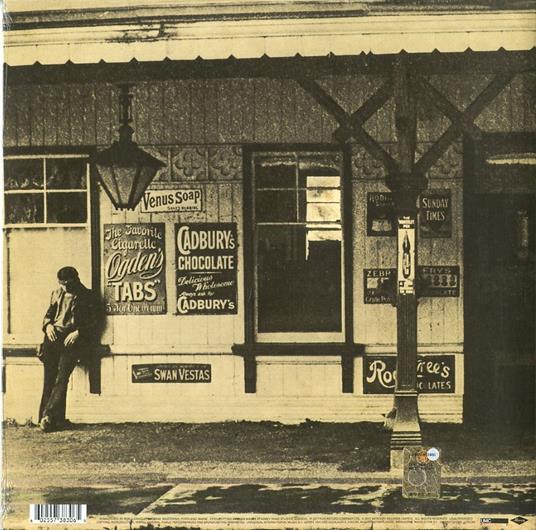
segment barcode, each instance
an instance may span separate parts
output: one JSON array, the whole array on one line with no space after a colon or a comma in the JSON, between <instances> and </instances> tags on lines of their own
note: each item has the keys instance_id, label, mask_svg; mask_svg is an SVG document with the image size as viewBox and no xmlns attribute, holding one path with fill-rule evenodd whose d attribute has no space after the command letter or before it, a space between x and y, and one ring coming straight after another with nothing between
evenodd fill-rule
<instances>
[{"instance_id":1,"label":"barcode","mask_svg":"<svg viewBox=\"0 0 536 530\"><path fill-rule=\"evenodd\" d=\"M87 504L30 504L30 522L41 523L85 523L87 519Z\"/></svg>"}]
</instances>

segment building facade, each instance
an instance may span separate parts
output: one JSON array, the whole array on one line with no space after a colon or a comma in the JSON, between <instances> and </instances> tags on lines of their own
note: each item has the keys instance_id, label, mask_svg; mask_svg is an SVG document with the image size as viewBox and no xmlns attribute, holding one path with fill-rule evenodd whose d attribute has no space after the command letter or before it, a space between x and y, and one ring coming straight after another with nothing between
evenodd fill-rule
<instances>
[{"instance_id":1,"label":"building facade","mask_svg":"<svg viewBox=\"0 0 536 530\"><path fill-rule=\"evenodd\" d=\"M75 265L84 283L101 294L106 323L94 364L75 368L68 397L68 418L80 422L269 420L278 421L380 421L392 407L400 332L397 328L397 289L407 245L416 248L416 365L419 414L423 421L461 422L465 415L512 415L520 403L530 403L534 385L534 232L535 222L534 135L536 131L533 12L523 7L502 12L475 7L469 12L376 11L372 3L361 16L326 1L319 16L281 6L267 13L203 11L204 5L173 12L147 6L104 15L98 10L64 16L56 12L14 12L6 32L4 119L4 416L22 422L37 417L42 368L34 353L42 338L41 321L60 266ZM91 157L117 139L119 84L131 84L133 127L137 144L164 164L134 210L116 210L99 183ZM395 80L401 60L407 65L415 109L415 165L439 154L425 171L426 185L419 194L416 230L397 240L397 218L387 159L401 160L400 83ZM240 57L262 30L264 52ZM481 39L485 25L496 28L495 41ZM425 32L435 33L434 42L427 42ZM353 42L352 52L338 49Z\"/></svg>"}]
</instances>

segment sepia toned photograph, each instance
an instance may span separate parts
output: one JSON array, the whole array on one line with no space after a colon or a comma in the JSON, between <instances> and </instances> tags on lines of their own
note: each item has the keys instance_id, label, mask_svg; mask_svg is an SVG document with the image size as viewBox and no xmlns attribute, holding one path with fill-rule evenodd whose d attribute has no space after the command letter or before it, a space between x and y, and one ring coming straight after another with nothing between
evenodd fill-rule
<instances>
[{"instance_id":1,"label":"sepia toned photograph","mask_svg":"<svg viewBox=\"0 0 536 530\"><path fill-rule=\"evenodd\" d=\"M3 298L1 527L7 530L32 529L144 530L199 529L527 530L536 528L536 6L535 0L3 0L2 166Z\"/></svg>"}]
</instances>

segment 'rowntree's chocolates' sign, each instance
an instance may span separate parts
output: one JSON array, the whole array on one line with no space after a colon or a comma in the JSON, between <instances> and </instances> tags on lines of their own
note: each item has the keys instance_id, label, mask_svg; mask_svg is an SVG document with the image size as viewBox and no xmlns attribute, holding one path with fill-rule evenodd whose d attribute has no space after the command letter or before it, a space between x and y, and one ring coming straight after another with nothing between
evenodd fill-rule
<instances>
[{"instance_id":1,"label":"'rowntree's chocolates' sign","mask_svg":"<svg viewBox=\"0 0 536 530\"><path fill-rule=\"evenodd\" d=\"M454 393L455 387L455 355L417 355L417 388L420 393ZM388 394L394 392L396 381L396 355L383 355L381 356L368 356L364 357L363 386L364 394Z\"/></svg>"},{"instance_id":2,"label":"'rowntree's chocolates' sign","mask_svg":"<svg viewBox=\"0 0 536 530\"><path fill-rule=\"evenodd\" d=\"M177 310L179 315L208 315L237 314L237 234L236 223L188 223L175 225L176 267L177 297Z\"/></svg>"},{"instance_id":3,"label":"'rowntree's chocolates' sign","mask_svg":"<svg viewBox=\"0 0 536 530\"><path fill-rule=\"evenodd\" d=\"M132 383L211 383L211 365L205 364L165 363L167 364L146 364L132 365Z\"/></svg>"},{"instance_id":4,"label":"'rowntree's chocolates' sign","mask_svg":"<svg viewBox=\"0 0 536 530\"><path fill-rule=\"evenodd\" d=\"M138 224L104 224L103 262L104 270L104 292L107 315L113 315L145 314L149 315L166 313L165 258L165 225L161 223Z\"/></svg>"},{"instance_id":5,"label":"'rowntree's chocolates' sign","mask_svg":"<svg viewBox=\"0 0 536 530\"><path fill-rule=\"evenodd\" d=\"M425 238L447 238L451 237L452 231L452 212L451 195L450 190L437 190L425 192L421 195L420 202L420 235Z\"/></svg>"},{"instance_id":6,"label":"'rowntree's chocolates' sign","mask_svg":"<svg viewBox=\"0 0 536 530\"><path fill-rule=\"evenodd\" d=\"M396 234L396 219L394 207L394 202L392 194L388 192L369 192L367 195L367 236L392 236Z\"/></svg>"}]
</instances>

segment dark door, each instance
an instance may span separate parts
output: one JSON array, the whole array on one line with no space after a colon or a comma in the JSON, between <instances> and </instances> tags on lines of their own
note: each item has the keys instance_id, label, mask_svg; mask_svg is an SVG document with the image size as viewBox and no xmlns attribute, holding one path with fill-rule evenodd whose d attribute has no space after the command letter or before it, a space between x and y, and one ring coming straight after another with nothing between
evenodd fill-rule
<instances>
[{"instance_id":1,"label":"dark door","mask_svg":"<svg viewBox=\"0 0 536 530\"><path fill-rule=\"evenodd\" d=\"M530 188L531 174L536 184L536 170L513 165L506 168L493 168L485 170L465 198L465 365L465 419L471 422L498 426L520 427L534 425L535 399L535 286L536 282L535 261L536 196Z\"/></svg>"}]
</instances>

